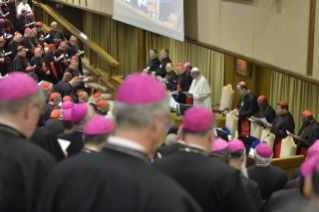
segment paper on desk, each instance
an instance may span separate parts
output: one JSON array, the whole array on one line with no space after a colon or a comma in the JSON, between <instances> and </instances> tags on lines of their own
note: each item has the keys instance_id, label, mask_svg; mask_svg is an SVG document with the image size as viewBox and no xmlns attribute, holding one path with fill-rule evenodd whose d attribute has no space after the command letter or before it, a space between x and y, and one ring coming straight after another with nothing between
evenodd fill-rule
<instances>
[{"instance_id":1,"label":"paper on desk","mask_svg":"<svg viewBox=\"0 0 319 212\"><path fill-rule=\"evenodd\" d=\"M173 95L178 95L179 92L177 91L171 91L170 94Z\"/></svg>"},{"instance_id":2,"label":"paper on desk","mask_svg":"<svg viewBox=\"0 0 319 212\"><path fill-rule=\"evenodd\" d=\"M58 139L58 141L63 151L67 151L66 150L69 146L71 143L70 141L62 139Z\"/></svg>"},{"instance_id":3,"label":"paper on desk","mask_svg":"<svg viewBox=\"0 0 319 212\"><path fill-rule=\"evenodd\" d=\"M294 138L295 138L295 135L294 135L290 132L287 130L286 129L286 133L290 136Z\"/></svg>"}]
</instances>

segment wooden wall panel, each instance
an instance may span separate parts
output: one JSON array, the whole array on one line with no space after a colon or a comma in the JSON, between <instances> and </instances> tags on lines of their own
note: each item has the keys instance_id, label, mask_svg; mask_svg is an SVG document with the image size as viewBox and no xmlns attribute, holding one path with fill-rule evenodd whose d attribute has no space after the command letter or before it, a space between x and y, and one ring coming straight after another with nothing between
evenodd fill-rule
<instances>
[{"instance_id":1,"label":"wooden wall panel","mask_svg":"<svg viewBox=\"0 0 319 212\"><path fill-rule=\"evenodd\" d=\"M314 78L319 80L319 2L317 2L316 5L316 13L315 30L314 48L313 70L313 76Z\"/></svg>"}]
</instances>

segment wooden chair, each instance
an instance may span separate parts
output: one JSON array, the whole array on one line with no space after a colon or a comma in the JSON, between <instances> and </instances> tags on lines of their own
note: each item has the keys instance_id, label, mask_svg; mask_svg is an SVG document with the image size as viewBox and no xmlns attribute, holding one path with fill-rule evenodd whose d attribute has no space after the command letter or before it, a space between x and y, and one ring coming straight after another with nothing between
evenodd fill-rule
<instances>
[{"instance_id":1,"label":"wooden chair","mask_svg":"<svg viewBox=\"0 0 319 212\"><path fill-rule=\"evenodd\" d=\"M226 121L225 126L229 128L230 132L234 135L235 138L236 133L237 121L237 117L231 112L227 114L226 117Z\"/></svg>"},{"instance_id":2,"label":"wooden chair","mask_svg":"<svg viewBox=\"0 0 319 212\"><path fill-rule=\"evenodd\" d=\"M262 137L261 136L261 132L262 134L263 126L262 128L259 124L253 123L251 121L251 126L250 135L254 137L259 139L260 141Z\"/></svg>"},{"instance_id":3,"label":"wooden chair","mask_svg":"<svg viewBox=\"0 0 319 212\"><path fill-rule=\"evenodd\" d=\"M215 114L216 118L218 118L225 117L226 115L230 110L231 109L234 95L234 91L231 84L227 84L229 85L223 87L222 93L220 101L220 103L218 103L212 106L212 108L219 106L218 110L213 110L213 111Z\"/></svg>"},{"instance_id":4,"label":"wooden chair","mask_svg":"<svg viewBox=\"0 0 319 212\"><path fill-rule=\"evenodd\" d=\"M285 171L288 177L289 180L294 170L302 165L303 161L303 155L295 155L295 156L279 158L275 158L271 160L271 164L272 166L276 166L280 168Z\"/></svg>"},{"instance_id":5,"label":"wooden chair","mask_svg":"<svg viewBox=\"0 0 319 212\"><path fill-rule=\"evenodd\" d=\"M281 149L279 158L293 156L297 153L296 152L297 147L293 140L294 139L290 136L285 137L287 138L282 139L281 144Z\"/></svg>"},{"instance_id":6,"label":"wooden chair","mask_svg":"<svg viewBox=\"0 0 319 212\"><path fill-rule=\"evenodd\" d=\"M259 141L261 142L266 141L269 146L273 149L275 139L275 135L274 134L270 132L270 128L265 128L267 129L263 129L261 133L261 139L264 139ZM270 136L267 136L268 135Z\"/></svg>"}]
</instances>

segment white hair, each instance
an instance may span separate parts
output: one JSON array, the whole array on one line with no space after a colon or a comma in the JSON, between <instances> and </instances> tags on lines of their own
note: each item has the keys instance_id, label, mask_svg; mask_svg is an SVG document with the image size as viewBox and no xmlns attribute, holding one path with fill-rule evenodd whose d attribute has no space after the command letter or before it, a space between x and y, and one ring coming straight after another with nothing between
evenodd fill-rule
<instances>
[{"instance_id":1,"label":"white hair","mask_svg":"<svg viewBox=\"0 0 319 212\"><path fill-rule=\"evenodd\" d=\"M258 155L256 149L255 150L255 155L254 153L256 162L257 165L268 166L270 165L273 154L272 153L271 157L267 158L264 158Z\"/></svg>"},{"instance_id":2,"label":"white hair","mask_svg":"<svg viewBox=\"0 0 319 212\"><path fill-rule=\"evenodd\" d=\"M140 129L145 127L150 123L157 117L160 115L165 115L165 117L170 110L169 101L170 96L168 92L164 98L158 101L145 104L129 104L117 101L115 101L114 110L114 114L116 118L116 122L118 126L122 124L122 123L126 123L130 125L130 127L134 128L138 128Z\"/></svg>"},{"instance_id":3,"label":"white hair","mask_svg":"<svg viewBox=\"0 0 319 212\"><path fill-rule=\"evenodd\" d=\"M240 150L231 151L230 158L231 156L231 159L238 161L244 156L244 160L242 164L241 163L240 171L243 176L247 178L248 178L248 174L246 166L246 150L245 148Z\"/></svg>"},{"instance_id":4,"label":"white hair","mask_svg":"<svg viewBox=\"0 0 319 212\"><path fill-rule=\"evenodd\" d=\"M54 21L54 22L51 23L51 27L53 24L57 24L58 23Z\"/></svg>"},{"instance_id":5,"label":"white hair","mask_svg":"<svg viewBox=\"0 0 319 212\"><path fill-rule=\"evenodd\" d=\"M168 134L165 139L165 145L167 146L171 145L175 143L177 143L178 139L177 135L173 133L169 134Z\"/></svg>"}]
</instances>

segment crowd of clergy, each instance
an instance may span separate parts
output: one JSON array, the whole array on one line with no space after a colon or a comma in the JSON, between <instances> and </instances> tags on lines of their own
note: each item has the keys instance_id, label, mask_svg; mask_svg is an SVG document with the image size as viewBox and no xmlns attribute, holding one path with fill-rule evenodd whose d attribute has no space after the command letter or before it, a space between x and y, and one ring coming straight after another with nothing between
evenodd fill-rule
<instances>
[{"instance_id":1,"label":"crowd of clergy","mask_svg":"<svg viewBox=\"0 0 319 212\"><path fill-rule=\"evenodd\" d=\"M34 16L24 0L21 11L16 20L18 30L9 43L10 35L0 30L4 34L0 39L0 68L2 76L0 80L0 212L54 212L59 211L98 212L103 211L126 212L206 212L213 211L226 212L319 211L319 125L309 110L302 111L302 126L297 135L292 135L298 147L297 154L304 155L304 164L296 169L290 179L282 169L271 165L271 159L280 157L281 141L290 133L294 133L295 125L287 103L283 100L277 104L276 110L269 105L266 96L262 95L257 98L248 88L245 82L238 82L237 91L241 97L236 109L229 111L238 117L238 138L227 142L215 135L215 116L211 109L211 89L207 80L190 62L173 64L166 49L161 49L159 61L156 49L150 49L150 57L146 69L141 73L130 74L120 85L114 98L114 109L110 111L110 105L100 92L89 95L85 90L81 57L84 53L77 47L77 37L71 36L66 44L65 37L57 28L57 22L52 22L50 31L45 34L42 30L42 23L33 21ZM254 158L250 157L251 146L246 144L244 139L250 136L251 116L259 118L252 121L269 130L276 136L273 150L266 142L261 141L254 149ZM185 112L181 126L170 126L168 115L171 109L169 101L173 97L178 103L192 106ZM64 148L60 141L69 141L68 146ZM48 52L44 52L45 43L48 44ZM163 135L169 132L163 142Z\"/></svg>"}]
</instances>

